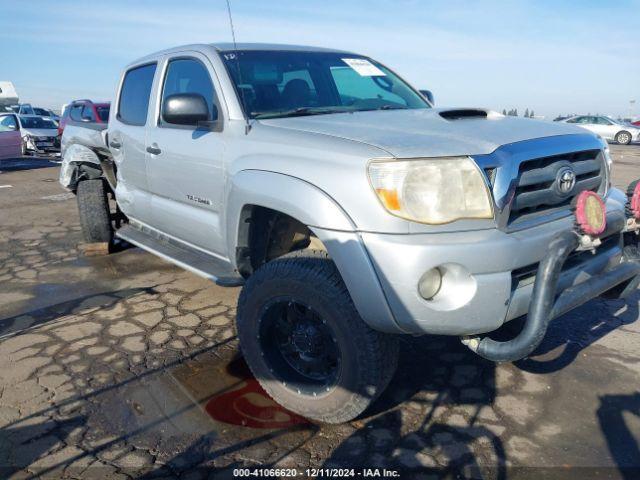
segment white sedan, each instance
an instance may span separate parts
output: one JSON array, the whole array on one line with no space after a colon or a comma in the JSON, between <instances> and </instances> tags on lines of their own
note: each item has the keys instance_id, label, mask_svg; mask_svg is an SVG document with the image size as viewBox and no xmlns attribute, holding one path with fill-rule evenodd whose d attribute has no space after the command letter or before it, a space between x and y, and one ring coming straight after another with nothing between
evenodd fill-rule
<instances>
[{"instance_id":1,"label":"white sedan","mask_svg":"<svg viewBox=\"0 0 640 480\"><path fill-rule=\"evenodd\" d=\"M60 143L57 124L49 118L32 115L26 115L8 114L2 113L0 116L0 123L14 124L21 133L23 145L22 150L23 154L44 154L58 156L60 151Z\"/></svg>"},{"instance_id":2,"label":"white sedan","mask_svg":"<svg viewBox=\"0 0 640 480\"><path fill-rule=\"evenodd\" d=\"M593 116L587 115L585 116L576 116L561 120L562 122L575 124L596 133L608 141L614 141L619 144L627 145L634 141L640 141L640 128L630 125L624 124L605 116Z\"/></svg>"}]
</instances>

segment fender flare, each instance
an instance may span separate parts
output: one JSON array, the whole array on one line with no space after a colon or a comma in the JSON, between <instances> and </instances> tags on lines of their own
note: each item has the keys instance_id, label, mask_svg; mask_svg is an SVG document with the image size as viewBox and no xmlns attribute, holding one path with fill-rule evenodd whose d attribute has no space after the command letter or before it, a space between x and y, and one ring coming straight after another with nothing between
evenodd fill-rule
<instances>
[{"instance_id":1,"label":"fender flare","mask_svg":"<svg viewBox=\"0 0 640 480\"><path fill-rule=\"evenodd\" d=\"M73 144L66 148L62 159L59 179L60 183L64 188L75 191L80 174L80 167L83 165L89 165L97 170L102 171L101 163L96 153L86 146L78 144Z\"/></svg>"},{"instance_id":2,"label":"fender flare","mask_svg":"<svg viewBox=\"0 0 640 480\"><path fill-rule=\"evenodd\" d=\"M281 212L294 218L309 227L323 243L336 265L360 315L369 326L380 331L391 333L403 333L392 314L375 270L357 231L356 225L346 212L325 192L316 186L296 177L274 172L259 170L242 170L231 178L227 198L226 232L227 250L234 267L236 267L235 250L239 238L243 208L249 205L261 206Z\"/></svg>"},{"instance_id":3,"label":"fender flare","mask_svg":"<svg viewBox=\"0 0 640 480\"><path fill-rule=\"evenodd\" d=\"M253 170L241 170L231 177L226 203L226 220L227 244L230 257L233 252L233 246L237 244L239 226L242 209L248 205L254 205L269 208L289 215L307 226L340 231L355 231L356 227L353 221L343 209L325 192L314 185L296 177L269 171Z\"/></svg>"}]
</instances>

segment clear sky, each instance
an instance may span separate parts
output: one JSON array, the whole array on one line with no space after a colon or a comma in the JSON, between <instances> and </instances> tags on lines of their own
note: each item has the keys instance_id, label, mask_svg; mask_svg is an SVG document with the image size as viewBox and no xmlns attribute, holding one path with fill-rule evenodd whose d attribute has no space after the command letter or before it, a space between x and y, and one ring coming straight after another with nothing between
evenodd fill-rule
<instances>
[{"instance_id":1,"label":"clear sky","mask_svg":"<svg viewBox=\"0 0 640 480\"><path fill-rule=\"evenodd\" d=\"M634 114L640 116L640 0L486 0L368 0L364 1L306 0L231 0L237 40L247 42L295 43L341 48L369 55L397 71L417 87L432 89L440 106L481 106L499 110L517 107L521 115L526 107L548 117L563 113L599 113L628 116L630 99L637 99ZM75 98L111 99L121 67L138 57L169 46L198 42L231 41L225 0L91 0L0 0L0 79L14 82L22 101L55 108Z\"/></svg>"}]
</instances>

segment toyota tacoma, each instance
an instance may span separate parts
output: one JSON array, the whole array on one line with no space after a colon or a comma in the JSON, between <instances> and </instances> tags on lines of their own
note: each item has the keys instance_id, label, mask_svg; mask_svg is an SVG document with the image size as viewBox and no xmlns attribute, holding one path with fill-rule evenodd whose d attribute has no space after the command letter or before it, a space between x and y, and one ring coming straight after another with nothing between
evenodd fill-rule
<instances>
[{"instance_id":1,"label":"toyota tacoma","mask_svg":"<svg viewBox=\"0 0 640 480\"><path fill-rule=\"evenodd\" d=\"M640 189L634 181L626 193L611 187L609 147L600 137L577 126L509 117L481 108L434 108L431 100L381 63L356 53L319 48L260 44L188 45L149 55L125 67L117 88L108 125L87 129L72 123L64 130L61 184L77 194L82 229L87 242L111 242L115 236L224 286L241 286L236 323L241 349L257 380L276 401L294 412L319 421L337 423L354 419L384 391L396 368L399 335L454 335L478 355L493 361L513 361L530 355L544 338L549 321L597 296L624 297L637 287L640 270L636 246L640 205ZM489 335L513 319L521 319L522 328L508 341Z\"/></svg>"}]
</instances>

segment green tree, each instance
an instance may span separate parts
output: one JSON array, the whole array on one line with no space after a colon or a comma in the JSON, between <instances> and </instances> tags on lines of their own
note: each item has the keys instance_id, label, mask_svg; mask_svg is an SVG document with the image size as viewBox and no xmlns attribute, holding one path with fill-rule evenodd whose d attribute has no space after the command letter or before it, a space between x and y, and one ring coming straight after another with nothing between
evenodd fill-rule
<instances>
[{"instance_id":1,"label":"green tree","mask_svg":"<svg viewBox=\"0 0 640 480\"><path fill-rule=\"evenodd\" d=\"M528 107L525 111L524 116L525 118L529 118L529 112Z\"/></svg>"}]
</instances>

